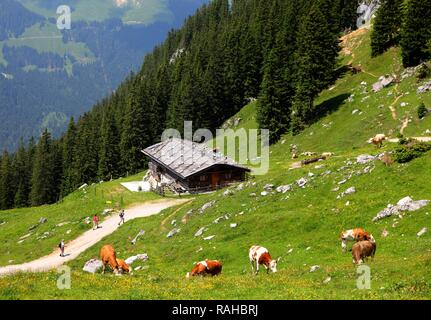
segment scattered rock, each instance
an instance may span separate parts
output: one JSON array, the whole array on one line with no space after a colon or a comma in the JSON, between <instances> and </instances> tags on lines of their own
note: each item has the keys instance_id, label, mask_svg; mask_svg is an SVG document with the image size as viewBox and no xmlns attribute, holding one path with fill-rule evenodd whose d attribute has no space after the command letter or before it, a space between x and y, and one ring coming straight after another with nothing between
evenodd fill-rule
<instances>
[{"instance_id":1,"label":"scattered rock","mask_svg":"<svg viewBox=\"0 0 431 320\"><path fill-rule=\"evenodd\" d=\"M206 241L212 240L215 236L216 235L211 235L213 236L209 236L202 239Z\"/></svg>"},{"instance_id":2,"label":"scattered rock","mask_svg":"<svg viewBox=\"0 0 431 320\"><path fill-rule=\"evenodd\" d=\"M140 254L133 256L130 257L125 260L126 264L131 265L136 261L138 260L144 262L148 260L149 258L147 254L145 252L144 254Z\"/></svg>"},{"instance_id":3,"label":"scattered rock","mask_svg":"<svg viewBox=\"0 0 431 320\"><path fill-rule=\"evenodd\" d=\"M199 209L199 213L202 214L208 209L213 206L215 205L216 201L214 200L212 201L211 201L205 204Z\"/></svg>"},{"instance_id":4,"label":"scattered rock","mask_svg":"<svg viewBox=\"0 0 431 320\"><path fill-rule=\"evenodd\" d=\"M311 273L315 272L320 269L320 266L319 265L315 265L311 267L309 272Z\"/></svg>"},{"instance_id":5,"label":"scattered rock","mask_svg":"<svg viewBox=\"0 0 431 320\"><path fill-rule=\"evenodd\" d=\"M137 271L138 271L142 269L142 266L138 266L132 270Z\"/></svg>"},{"instance_id":6,"label":"scattered rock","mask_svg":"<svg viewBox=\"0 0 431 320\"><path fill-rule=\"evenodd\" d=\"M308 182L309 181L305 178L302 178L296 181L297 185L301 188L304 188Z\"/></svg>"},{"instance_id":7,"label":"scattered rock","mask_svg":"<svg viewBox=\"0 0 431 320\"><path fill-rule=\"evenodd\" d=\"M289 249L287 253L290 254L292 253L294 249L292 248L290 249Z\"/></svg>"},{"instance_id":8,"label":"scattered rock","mask_svg":"<svg viewBox=\"0 0 431 320\"><path fill-rule=\"evenodd\" d=\"M308 177L312 178L313 176L314 178L314 173L310 172L308 173Z\"/></svg>"},{"instance_id":9,"label":"scattered rock","mask_svg":"<svg viewBox=\"0 0 431 320\"><path fill-rule=\"evenodd\" d=\"M32 235L32 233L29 233L19 238L19 240L23 240L26 239Z\"/></svg>"},{"instance_id":10,"label":"scattered rock","mask_svg":"<svg viewBox=\"0 0 431 320\"><path fill-rule=\"evenodd\" d=\"M283 194L292 190L292 185L282 185L284 186L280 186L276 188L276 191L279 193L283 193Z\"/></svg>"},{"instance_id":11,"label":"scattered rock","mask_svg":"<svg viewBox=\"0 0 431 320\"><path fill-rule=\"evenodd\" d=\"M134 246L135 245L139 238L143 236L145 234L145 230L140 230L140 231L131 242Z\"/></svg>"},{"instance_id":12,"label":"scattered rock","mask_svg":"<svg viewBox=\"0 0 431 320\"><path fill-rule=\"evenodd\" d=\"M174 226L176 225L177 221L178 220L174 219L171 221L171 225Z\"/></svg>"},{"instance_id":13,"label":"scattered rock","mask_svg":"<svg viewBox=\"0 0 431 320\"><path fill-rule=\"evenodd\" d=\"M339 182L338 181L338 185L342 185L346 183L348 181L345 179L343 180Z\"/></svg>"},{"instance_id":14,"label":"scattered rock","mask_svg":"<svg viewBox=\"0 0 431 320\"><path fill-rule=\"evenodd\" d=\"M47 218L42 217L41 219L40 217L39 224L43 224L47 222Z\"/></svg>"},{"instance_id":15,"label":"scattered rock","mask_svg":"<svg viewBox=\"0 0 431 320\"><path fill-rule=\"evenodd\" d=\"M423 85L418 88L417 93L420 94L424 93L428 91L431 91L431 80L427 82Z\"/></svg>"},{"instance_id":16,"label":"scattered rock","mask_svg":"<svg viewBox=\"0 0 431 320\"><path fill-rule=\"evenodd\" d=\"M308 247L304 250L308 251L312 248L310 247Z\"/></svg>"},{"instance_id":17,"label":"scattered rock","mask_svg":"<svg viewBox=\"0 0 431 320\"><path fill-rule=\"evenodd\" d=\"M68 224L70 224L70 222L64 222L57 224L56 227L60 227L64 226Z\"/></svg>"},{"instance_id":18,"label":"scattered rock","mask_svg":"<svg viewBox=\"0 0 431 320\"><path fill-rule=\"evenodd\" d=\"M180 229L178 228L174 228L174 229L170 231L167 235L167 238L171 238L172 237L176 234L180 232Z\"/></svg>"},{"instance_id":19,"label":"scattered rock","mask_svg":"<svg viewBox=\"0 0 431 320\"><path fill-rule=\"evenodd\" d=\"M356 160L358 164L366 164L368 163L376 160L376 157L366 154L358 156Z\"/></svg>"},{"instance_id":20,"label":"scattered rock","mask_svg":"<svg viewBox=\"0 0 431 320\"><path fill-rule=\"evenodd\" d=\"M263 196L266 196L270 194L268 193L270 192L265 191L261 192L262 197Z\"/></svg>"},{"instance_id":21,"label":"scattered rock","mask_svg":"<svg viewBox=\"0 0 431 320\"><path fill-rule=\"evenodd\" d=\"M114 212L115 211L111 208L110 208L103 210L102 215L105 216L110 214Z\"/></svg>"},{"instance_id":22,"label":"scattered rock","mask_svg":"<svg viewBox=\"0 0 431 320\"><path fill-rule=\"evenodd\" d=\"M200 237L207 229L204 227L201 228L196 232L194 236L196 237Z\"/></svg>"},{"instance_id":23,"label":"scattered rock","mask_svg":"<svg viewBox=\"0 0 431 320\"><path fill-rule=\"evenodd\" d=\"M353 94L351 94L348 99L349 104L350 103L353 103L354 101L354 99L355 95Z\"/></svg>"},{"instance_id":24,"label":"scattered rock","mask_svg":"<svg viewBox=\"0 0 431 320\"><path fill-rule=\"evenodd\" d=\"M230 228L237 228L238 224L236 223L231 223L230 226Z\"/></svg>"},{"instance_id":25,"label":"scattered rock","mask_svg":"<svg viewBox=\"0 0 431 320\"><path fill-rule=\"evenodd\" d=\"M385 209L378 213L376 217L374 217L372 221L375 222L384 218L394 215L400 215L400 213L408 211L411 212L416 211L429 204L431 202L428 200L423 200L415 201L410 197L406 197L402 199L395 206L391 204L388 205Z\"/></svg>"},{"instance_id":26,"label":"scattered rock","mask_svg":"<svg viewBox=\"0 0 431 320\"><path fill-rule=\"evenodd\" d=\"M30 225L29 231L31 231L35 230L38 226L39 225L32 225L31 227Z\"/></svg>"},{"instance_id":27,"label":"scattered rock","mask_svg":"<svg viewBox=\"0 0 431 320\"><path fill-rule=\"evenodd\" d=\"M249 197L250 196L251 197L255 197L258 195L255 193L250 193Z\"/></svg>"},{"instance_id":28,"label":"scattered rock","mask_svg":"<svg viewBox=\"0 0 431 320\"><path fill-rule=\"evenodd\" d=\"M234 126L237 127L240 123L242 120L241 118L236 118L234 121Z\"/></svg>"},{"instance_id":29,"label":"scattered rock","mask_svg":"<svg viewBox=\"0 0 431 320\"><path fill-rule=\"evenodd\" d=\"M419 237L420 237L429 231L428 230L426 227L423 228L417 233L418 238Z\"/></svg>"},{"instance_id":30,"label":"scattered rock","mask_svg":"<svg viewBox=\"0 0 431 320\"><path fill-rule=\"evenodd\" d=\"M238 191L242 191L244 188L244 183L242 183L238 185L236 189Z\"/></svg>"},{"instance_id":31,"label":"scattered rock","mask_svg":"<svg viewBox=\"0 0 431 320\"><path fill-rule=\"evenodd\" d=\"M317 165L313 168L317 169L321 169L325 168L325 165Z\"/></svg>"},{"instance_id":32,"label":"scattered rock","mask_svg":"<svg viewBox=\"0 0 431 320\"><path fill-rule=\"evenodd\" d=\"M360 112L360 110L356 109L352 111L352 115L354 115Z\"/></svg>"},{"instance_id":33,"label":"scattered rock","mask_svg":"<svg viewBox=\"0 0 431 320\"><path fill-rule=\"evenodd\" d=\"M69 230L66 231L66 234L69 234L73 231L69 229Z\"/></svg>"},{"instance_id":34,"label":"scattered rock","mask_svg":"<svg viewBox=\"0 0 431 320\"><path fill-rule=\"evenodd\" d=\"M264 190L268 191L269 192L273 190L274 186L273 184L267 184L264 186Z\"/></svg>"},{"instance_id":35,"label":"scattered rock","mask_svg":"<svg viewBox=\"0 0 431 320\"><path fill-rule=\"evenodd\" d=\"M183 224L187 224L188 221L193 214L193 209L189 210L182 218L181 221Z\"/></svg>"},{"instance_id":36,"label":"scattered rock","mask_svg":"<svg viewBox=\"0 0 431 320\"><path fill-rule=\"evenodd\" d=\"M79 187L78 190L80 190L84 189L88 187L88 185L89 184L85 183Z\"/></svg>"},{"instance_id":37,"label":"scattered rock","mask_svg":"<svg viewBox=\"0 0 431 320\"><path fill-rule=\"evenodd\" d=\"M90 224L91 222L91 218L90 217L86 217L84 220L84 221L86 224Z\"/></svg>"},{"instance_id":38,"label":"scattered rock","mask_svg":"<svg viewBox=\"0 0 431 320\"><path fill-rule=\"evenodd\" d=\"M234 194L234 192L232 190L228 189L222 194L226 197L226 196L230 196Z\"/></svg>"},{"instance_id":39,"label":"scattered rock","mask_svg":"<svg viewBox=\"0 0 431 320\"><path fill-rule=\"evenodd\" d=\"M389 234L389 233L385 228L382 232L382 237L386 238Z\"/></svg>"},{"instance_id":40,"label":"scattered rock","mask_svg":"<svg viewBox=\"0 0 431 320\"><path fill-rule=\"evenodd\" d=\"M350 195L356 193L356 191L355 187L351 187L349 188L345 191L341 193L341 194L337 196L337 199L340 199L346 196L346 195Z\"/></svg>"},{"instance_id":41,"label":"scattered rock","mask_svg":"<svg viewBox=\"0 0 431 320\"><path fill-rule=\"evenodd\" d=\"M379 81L374 84L373 85L373 90L374 92L378 92L382 90L384 88L390 85L395 80L394 77L390 76L383 76L379 78Z\"/></svg>"},{"instance_id":42,"label":"scattered rock","mask_svg":"<svg viewBox=\"0 0 431 320\"><path fill-rule=\"evenodd\" d=\"M323 284L327 284L331 281L331 277L327 277L323 282Z\"/></svg>"},{"instance_id":43,"label":"scattered rock","mask_svg":"<svg viewBox=\"0 0 431 320\"><path fill-rule=\"evenodd\" d=\"M84 264L83 271L94 274L100 271L103 267L103 262L100 260L94 259L92 259L88 261Z\"/></svg>"}]
</instances>

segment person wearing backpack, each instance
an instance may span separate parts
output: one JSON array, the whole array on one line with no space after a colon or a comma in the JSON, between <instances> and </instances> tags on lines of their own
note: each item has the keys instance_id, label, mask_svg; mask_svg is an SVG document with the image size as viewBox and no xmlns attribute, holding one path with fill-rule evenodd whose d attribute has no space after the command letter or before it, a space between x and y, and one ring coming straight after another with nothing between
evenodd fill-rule
<instances>
[{"instance_id":1,"label":"person wearing backpack","mask_svg":"<svg viewBox=\"0 0 431 320\"><path fill-rule=\"evenodd\" d=\"M119 221L118 226L120 226L122 222L124 225L125 221L125 217L124 219L125 215L125 211L123 210L122 209L119 216L120 218L120 223Z\"/></svg>"},{"instance_id":2,"label":"person wearing backpack","mask_svg":"<svg viewBox=\"0 0 431 320\"><path fill-rule=\"evenodd\" d=\"M60 256L60 257L64 257L65 255L64 256L65 246L64 240L63 238L59 244L59 247L61 251Z\"/></svg>"}]
</instances>

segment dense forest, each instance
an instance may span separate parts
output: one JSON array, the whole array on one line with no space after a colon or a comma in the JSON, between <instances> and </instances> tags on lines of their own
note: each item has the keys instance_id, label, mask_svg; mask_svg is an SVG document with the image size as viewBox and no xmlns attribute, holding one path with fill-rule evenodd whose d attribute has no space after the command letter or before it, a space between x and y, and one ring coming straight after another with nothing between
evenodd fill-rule
<instances>
[{"instance_id":1,"label":"dense forest","mask_svg":"<svg viewBox=\"0 0 431 320\"><path fill-rule=\"evenodd\" d=\"M140 69L145 54L153 51L155 45L163 42L170 30L181 26L185 18L196 10L203 0L160 0L160 7L170 16L156 16L146 24L128 24L122 20L126 10L159 10L150 7L146 1L138 8L129 7L117 8L114 1L98 1L93 5L110 11L109 17L93 17L89 14L87 19L77 17L73 14L71 30L57 30L56 11L58 4L68 3L73 13L76 7L88 0L60 1L20 1L24 3L34 3L30 7L22 5L19 0L1 0L0 5L0 118L2 122L0 129L0 150L16 151L21 137L27 143L32 136L39 136L47 127L54 138L59 138L65 131L70 117L78 117L90 109L93 105L116 89L132 70L136 72ZM32 10L43 8L42 13L52 13L51 17L37 15ZM138 15L146 16L148 13Z\"/></svg>"},{"instance_id":2,"label":"dense forest","mask_svg":"<svg viewBox=\"0 0 431 320\"><path fill-rule=\"evenodd\" d=\"M319 115L313 102L315 97L335 81L340 68L337 62L340 35L356 28L358 0L267 0L215 0L201 8L187 20L181 29L171 31L165 41L146 56L140 72L130 75L113 94L97 104L91 111L70 122L66 133L59 139L53 139L46 130L37 141L33 140L27 145L22 144L15 154L2 153L0 170L0 209L17 206L38 205L56 202L84 183L90 183L135 173L145 168L145 160L140 150L158 141L164 128L182 129L184 120L193 121L194 128L216 129L228 118L235 114L252 98L258 98L258 122L261 127L271 130L270 142L275 142L286 132L298 133Z\"/></svg>"}]
</instances>

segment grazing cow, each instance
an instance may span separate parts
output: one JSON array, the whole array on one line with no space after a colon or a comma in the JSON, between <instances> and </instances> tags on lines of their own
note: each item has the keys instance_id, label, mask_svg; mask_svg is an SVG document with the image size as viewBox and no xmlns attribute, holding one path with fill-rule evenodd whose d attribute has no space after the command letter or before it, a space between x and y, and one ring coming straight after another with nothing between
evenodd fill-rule
<instances>
[{"instance_id":1,"label":"grazing cow","mask_svg":"<svg viewBox=\"0 0 431 320\"><path fill-rule=\"evenodd\" d=\"M191 272L187 273L186 277L189 278L192 276L204 276L206 275L217 276L221 273L222 269L222 265L219 261L215 260L211 260L205 259L207 260L196 263Z\"/></svg>"},{"instance_id":2,"label":"grazing cow","mask_svg":"<svg viewBox=\"0 0 431 320\"><path fill-rule=\"evenodd\" d=\"M379 148L381 148L383 144L383 140L384 141L388 139L385 135L386 134L378 134L374 137L369 139L368 142L369 143L371 143L375 145Z\"/></svg>"},{"instance_id":3,"label":"grazing cow","mask_svg":"<svg viewBox=\"0 0 431 320\"><path fill-rule=\"evenodd\" d=\"M100 252L100 257L103 263L103 275L105 272L106 267L108 264L116 275L121 274L122 271L119 264L118 264L116 256L116 253L114 249L111 245L106 245L104 246L103 246Z\"/></svg>"},{"instance_id":4,"label":"grazing cow","mask_svg":"<svg viewBox=\"0 0 431 320\"><path fill-rule=\"evenodd\" d=\"M373 262L376 250L376 243L372 241L368 240L364 240L366 241L360 241L354 244L352 248L352 252L353 262L355 264L362 264L370 256Z\"/></svg>"},{"instance_id":5,"label":"grazing cow","mask_svg":"<svg viewBox=\"0 0 431 320\"><path fill-rule=\"evenodd\" d=\"M327 159L335 155L334 154L334 153L329 152L325 152L321 154L321 156L323 159Z\"/></svg>"},{"instance_id":6,"label":"grazing cow","mask_svg":"<svg viewBox=\"0 0 431 320\"><path fill-rule=\"evenodd\" d=\"M126 262L124 260L120 259L116 259L117 261L117 263L120 269L121 270L125 273L129 273L130 272L130 268Z\"/></svg>"},{"instance_id":7,"label":"grazing cow","mask_svg":"<svg viewBox=\"0 0 431 320\"><path fill-rule=\"evenodd\" d=\"M352 229L345 231L343 231L340 236L341 240L341 245L343 252L346 252L347 246L347 241L357 241L355 242L361 241L368 240L372 242L375 242L374 237L363 229L361 228L354 228L356 229Z\"/></svg>"},{"instance_id":8,"label":"grazing cow","mask_svg":"<svg viewBox=\"0 0 431 320\"><path fill-rule=\"evenodd\" d=\"M270 271L274 273L277 272L277 264L280 260L281 258L276 259L278 260L272 260L268 250L266 248L259 246L252 246L249 251L249 257L252 269L252 273L257 274L259 271L259 265L263 265L269 274L269 270Z\"/></svg>"}]
</instances>

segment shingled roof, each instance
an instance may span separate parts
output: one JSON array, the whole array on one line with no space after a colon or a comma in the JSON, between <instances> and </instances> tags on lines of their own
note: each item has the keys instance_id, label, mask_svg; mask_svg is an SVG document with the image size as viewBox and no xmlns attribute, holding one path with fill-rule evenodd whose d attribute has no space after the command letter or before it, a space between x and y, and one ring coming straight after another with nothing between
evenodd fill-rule
<instances>
[{"instance_id":1,"label":"shingled roof","mask_svg":"<svg viewBox=\"0 0 431 320\"><path fill-rule=\"evenodd\" d=\"M247 171L251 171L247 168L239 165L231 159L218 152L213 150L204 144L200 144L186 140L172 138L147 148L141 152L153 160L173 171L181 177L186 178L205 170L216 165L224 165L242 169Z\"/></svg>"}]
</instances>

